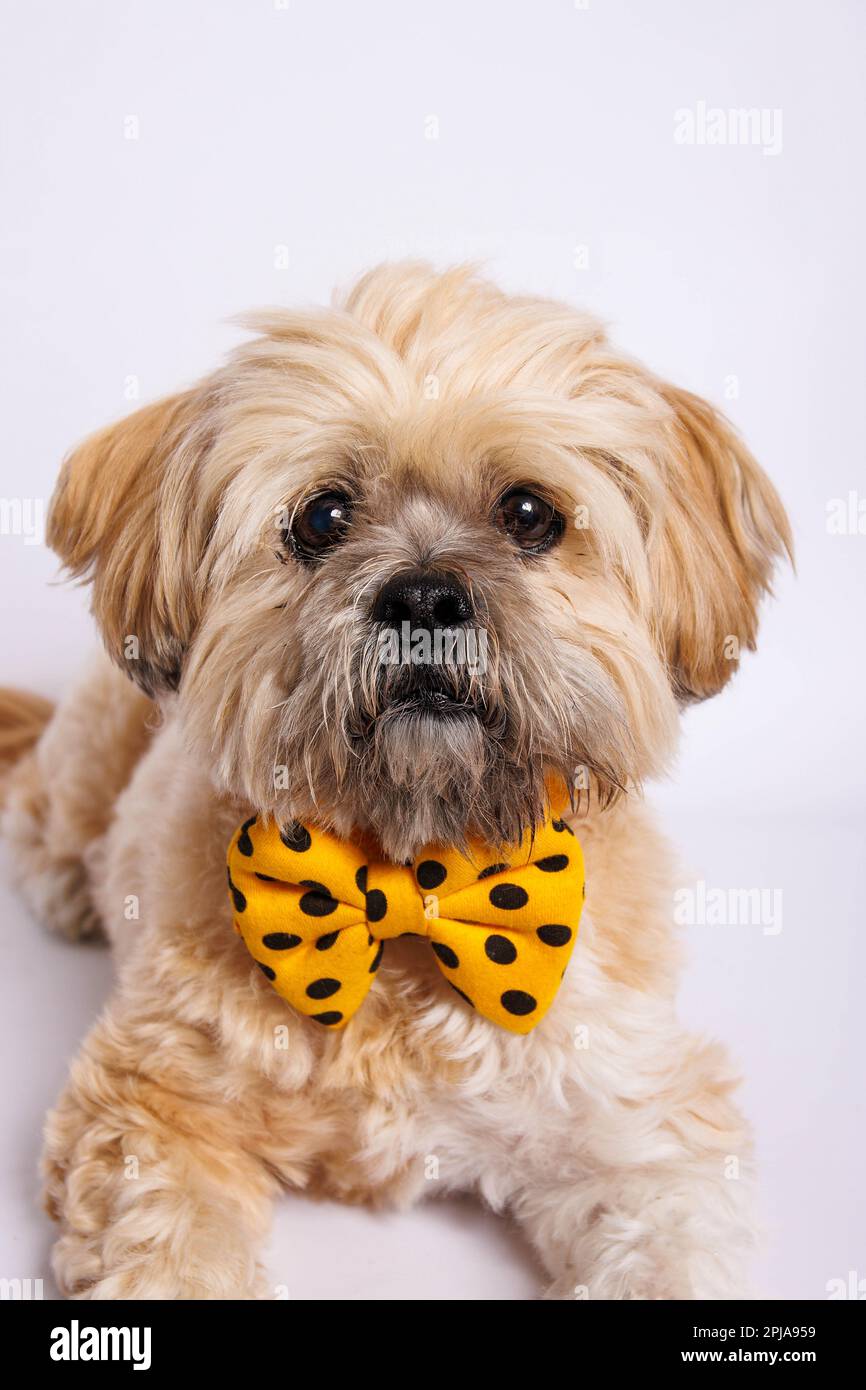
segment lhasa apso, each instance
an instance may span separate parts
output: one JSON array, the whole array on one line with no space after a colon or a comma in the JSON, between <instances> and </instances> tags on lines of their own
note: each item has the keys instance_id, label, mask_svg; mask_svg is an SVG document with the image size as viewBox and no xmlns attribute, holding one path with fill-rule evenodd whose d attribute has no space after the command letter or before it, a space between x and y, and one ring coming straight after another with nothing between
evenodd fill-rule
<instances>
[{"instance_id":1,"label":"lhasa apso","mask_svg":"<svg viewBox=\"0 0 866 1390\"><path fill-rule=\"evenodd\" d=\"M27 898L50 925L71 936L104 930L117 952L118 983L46 1125L47 1207L61 1228L53 1263L63 1291L84 1298L267 1297L258 1252L280 1187L402 1207L434 1191L471 1191L521 1223L549 1273L548 1297L605 1299L741 1296L751 1235L748 1132L731 1095L737 1080L722 1048L684 1032L673 1011L678 958L669 854L638 794L671 760L681 707L719 692L755 640L757 611L775 560L791 550L788 523L773 487L717 410L616 352L595 319L551 302L508 297L470 272L405 264L374 269L332 310L271 311L248 321L257 334L201 385L139 410L85 442L66 462L50 511L48 538L71 574L87 578L108 654L53 714L22 696L4 697L5 829ZM455 971L460 952L427 930L428 894L379 939L369 880L356 867L342 897L323 874L290 867L309 845L366 864L408 896L459 863L467 885L456 931L476 958L479 999ZM567 854L531 858L556 813L583 850L587 908L574 946L578 905L565 896L556 923L520 917L530 889L478 886L526 860L523 882L550 883ZM575 950L547 1000L502 984L535 941ZM240 918L247 894L226 884L226 846L262 898L270 945ZM340 970L304 973L355 942L362 1004L346 1019ZM498 933L472 904L487 895L497 910L520 908ZM311 926L294 930L302 891ZM508 994L519 1033L497 1011Z\"/></svg>"}]
</instances>

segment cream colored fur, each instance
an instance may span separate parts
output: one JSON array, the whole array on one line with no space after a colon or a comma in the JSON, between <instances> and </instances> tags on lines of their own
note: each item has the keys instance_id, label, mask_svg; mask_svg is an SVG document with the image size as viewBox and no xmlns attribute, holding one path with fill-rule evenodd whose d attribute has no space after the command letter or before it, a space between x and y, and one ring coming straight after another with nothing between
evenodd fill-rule
<instances>
[{"instance_id":1,"label":"cream colored fur","mask_svg":"<svg viewBox=\"0 0 866 1390\"><path fill-rule=\"evenodd\" d=\"M8 774L4 823L24 892L40 916L69 935L103 926L118 957L116 991L82 1047L45 1135L46 1200L61 1228L53 1263L62 1288L74 1297L268 1297L258 1254L281 1186L363 1202L406 1205L437 1191L469 1191L520 1222L548 1272L551 1298L726 1298L748 1293L751 1140L732 1096L736 1078L722 1048L684 1032L673 1010L680 955L672 923L670 856L639 796L640 779L664 768L673 746L677 701L712 694L735 666L721 648L727 634L753 645L757 602L789 533L777 498L741 444L713 410L614 354L595 323L558 306L511 300L460 271L439 278L421 267L386 267L365 279L342 308L320 316L271 315L260 338L202 388L101 435L68 463L52 518L52 542L72 569L93 576L97 619L120 666L127 634L140 636L139 690L104 659L59 709L36 747ZM465 571L476 563L503 646L490 697L524 701L525 742L509 750L523 807L533 794L518 765L542 727L551 766L586 763L595 789L572 816L587 861L588 901L575 954L551 1013L527 1037L508 1035L469 1011L446 986L420 939L391 942L369 999L344 1033L332 1035L295 1015L268 986L230 926L223 861L230 832L251 810L311 814L344 830L363 821L370 783L340 761L355 692L324 697L304 659L304 606L312 583L274 551L270 512L350 463L377 501L366 553L305 610L327 667L327 618L359 612L358 570L379 580L389 514L424 495L426 525L454 506L434 544ZM544 480L564 506L589 498L591 522L533 569L501 552L473 556L485 534L465 498L484 495L484 474ZM502 823L515 810L506 785L486 789L481 744L467 764L467 823ZM368 820L401 853L446 812L419 783L413 830ZM531 652L506 649L518 602L541 616ZM394 747L372 768L392 820L401 795ZM271 769L300 741L291 802L275 800ZM299 685L315 708L288 727L277 708ZM434 748L428 749L430 785L443 774ZM313 730L331 715L339 726L323 741ZM355 631L344 617L333 660ZM533 667L547 682L545 697L532 695ZM422 391L432 373L440 383L434 403Z\"/></svg>"}]
</instances>

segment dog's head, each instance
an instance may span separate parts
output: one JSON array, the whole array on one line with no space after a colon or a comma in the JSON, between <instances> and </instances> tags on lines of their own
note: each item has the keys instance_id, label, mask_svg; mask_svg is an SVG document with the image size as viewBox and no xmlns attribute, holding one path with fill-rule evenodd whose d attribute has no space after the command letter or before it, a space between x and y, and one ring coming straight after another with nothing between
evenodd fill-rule
<instances>
[{"instance_id":1,"label":"dog's head","mask_svg":"<svg viewBox=\"0 0 866 1390\"><path fill-rule=\"evenodd\" d=\"M543 814L547 780L554 774L605 800L661 769L672 747L678 705L718 692L736 668L740 649L754 647L758 606L775 558L791 546L778 496L731 428L708 404L662 382L612 349L596 322L561 305L507 297L463 270L442 274L405 264L373 271L336 310L301 315L277 310L254 321L259 334L201 386L136 413L87 442L68 459L50 514L49 539L72 572L93 578L95 612L111 655L155 697L172 690L190 742L208 762L218 786L283 820L310 817L343 833L367 827L400 859L426 841L512 841Z\"/></svg>"}]
</instances>

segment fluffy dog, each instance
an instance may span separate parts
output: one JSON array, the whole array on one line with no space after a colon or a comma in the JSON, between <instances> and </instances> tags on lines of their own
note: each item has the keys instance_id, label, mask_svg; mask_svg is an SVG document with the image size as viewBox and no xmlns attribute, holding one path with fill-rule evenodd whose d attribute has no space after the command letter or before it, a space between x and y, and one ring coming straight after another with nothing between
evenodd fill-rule
<instances>
[{"instance_id":1,"label":"fluffy dog","mask_svg":"<svg viewBox=\"0 0 866 1390\"><path fill-rule=\"evenodd\" d=\"M35 746L25 750L45 711L7 700L8 772L4 824L25 893L38 912L67 936L104 930L116 948L119 980L107 1008L86 1039L46 1131L47 1204L60 1226L53 1265L64 1292L90 1298L266 1297L257 1251L281 1185L353 1201L406 1205L433 1191L472 1190L519 1221L550 1274L549 1297L663 1298L743 1296L750 1238L748 1133L730 1095L737 1081L722 1049L690 1036L677 1023L672 1002L678 966L669 854L639 798L640 785L670 762L681 706L720 691L755 638L758 605L775 560L790 549L788 523L773 487L715 409L615 352L595 320L554 303L508 297L470 272L401 264L373 270L331 311L265 313L248 323L258 334L199 386L139 411L91 438L67 459L49 515L49 540L70 572L92 581L93 607L109 655L56 711ZM272 990L233 931L225 887L225 845L244 818L310 821L343 837L374 836L383 857L402 862L427 843L508 845L542 821L551 776L576 787L571 819L587 860L588 901L575 954L549 1015L524 1038L495 1027L449 990L422 940L391 940L366 1004L341 1033L331 1033L292 1011ZM416 629L472 627L484 640L484 666L382 663L381 633L406 621Z\"/></svg>"}]
</instances>

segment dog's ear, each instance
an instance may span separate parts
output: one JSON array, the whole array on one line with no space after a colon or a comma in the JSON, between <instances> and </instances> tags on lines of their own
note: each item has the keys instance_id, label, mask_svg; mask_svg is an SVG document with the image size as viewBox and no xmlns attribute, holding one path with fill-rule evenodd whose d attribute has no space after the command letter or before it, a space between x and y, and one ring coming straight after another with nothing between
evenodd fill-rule
<instances>
[{"instance_id":1,"label":"dog's ear","mask_svg":"<svg viewBox=\"0 0 866 1390\"><path fill-rule=\"evenodd\" d=\"M73 575L92 581L94 613L110 656L150 695L177 687L183 654L198 617L195 572L202 532L194 497L196 457L202 446L202 392L194 390L151 404L89 438L67 457L49 510L47 540Z\"/></svg>"},{"instance_id":2,"label":"dog's ear","mask_svg":"<svg viewBox=\"0 0 866 1390\"><path fill-rule=\"evenodd\" d=\"M666 514L652 550L659 632L675 692L684 702L706 698L720 691L737 668L740 650L755 647L759 602L769 589L774 560L785 555L792 559L792 538L786 514L775 489L729 423L709 403L684 390L659 383L658 389L673 412L670 446L665 451Z\"/></svg>"}]
</instances>

